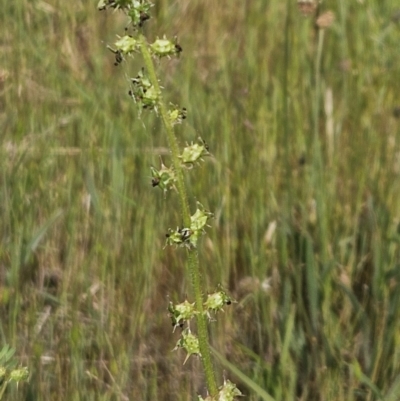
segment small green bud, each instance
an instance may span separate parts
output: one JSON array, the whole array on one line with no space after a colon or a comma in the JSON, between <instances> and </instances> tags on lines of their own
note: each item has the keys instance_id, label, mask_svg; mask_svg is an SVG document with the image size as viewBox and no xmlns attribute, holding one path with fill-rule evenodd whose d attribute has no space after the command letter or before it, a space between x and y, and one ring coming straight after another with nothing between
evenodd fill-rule
<instances>
[{"instance_id":1,"label":"small green bud","mask_svg":"<svg viewBox=\"0 0 400 401\"><path fill-rule=\"evenodd\" d=\"M197 245L198 238L205 232L204 229L208 221L214 215L210 212L205 210L203 206L198 202L197 203L198 207L195 213L191 217L191 222L190 229L192 233L190 240L193 246Z\"/></svg>"},{"instance_id":2,"label":"small green bud","mask_svg":"<svg viewBox=\"0 0 400 401\"><path fill-rule=\"evenodd\" d=\"M195 144L192 143L192 145L185 147L180 157L183 163L188 165L191 166L200 160L203 160L202 157L209 155L209 150L208 146L205 141L200 138L199 139L199 143Z\"/></svg>"},{"instance_id":3,"label":"small green bud","mask_svg":"<svg viewBox=\"0 0 400 401\"><path fill-rule=\"evenodd\" d=\"M209 395L205 398L200 397L202 396L198 396L198 401L217 401L217 398L213 397Z\"/></svg>"},{"instance_id":4,"label":"small green bud","mask_svg":"<svg viewBox=\"0 0 400 401\"><path fill-rule=\"evenodd\" d=\"M198 401L232 401L236 398L234 397L243 396L243 395L240 391L237 387L235 387L237 386L228 380L226 380L223 386L219 387L219 391L217 396L213 397L209 395L205 398L198 396Z\"/></svg>"},{"instance_id":5,"label":"small green bud","mask_svg":"<svg viewBox=\"0 0 400 401\"><path fill-rule=\"evenodd\" d=\"M27 367L23 367L23 368L12 370L10 373L10 381L14 381L18 383L18 382L22 381L27 380L29 376L29 372Z\"/></svg>"},{"instance_id":6,"label":"small green bud","mask_svg":"<svg viewBox=\"0 0 400 401\"><path fill-rule=\"evenodd\" d=\"M164 36L164 38L162 39L157 39L154 43L150 45L150 48L153 54L159 57L171 56L179 54L182 50L181 46L176 43L174 43L169 40Z\"/></svg>"},{"instance_id":7,"label":"small green bud","mask_svg":"<svg viewBox=\"0 0 400 401\"><path fill-rule=\"evenodd\" d=\"M138 41L132 37L127 35L126 35L122 37L116 42L115 41L115 45L117 49L118 50L125 54L129 54L137 50L138 50Z\"/></svg>"},{"instance_id":8,"label":"small green bud","mask_svg":"<svg viewBox=\"0 0 400 401\"><path fill-rule=\"evenodd\" d=\"M5 367L1 366L0 369L0 380L6 375L6 371Z\"/></svg>"},{"instance_id":9,"label":"small green bud","mask_svg":"<svg viewBox=\"0 0 400 401\"><path fill-rule=\"evenodd\" d=\"M207 311L217 312L221 310L223 310L224 305L229 305L233 302L231 297L227 295L225 291L221 289L221 290L216 292L212 294L209 294L206 301L204 302L204 306Z\"/></svg>"},{"instance_id":10,"label":"small green bud","mask_svg":"<svg viewBox=\"0 0 400 401\"><path fill-rule=\"evenodd\" d=\"M186 108L178 109L175 105L173 109L168 111L169 118L172 124L172 125L181 124L184 119L186 119L187 115L187 111Z\"/></svg>"},{"instance_id":11,"label":"small green bud","mask_svg":"<svg viewBox=\"0 0 400 401\"><path fill-rule=\"evenodd\" d=\"M144 69L141 69L138 73L137 77L136 78L132 78L131 80L133 84L146 90L152 87L152 85L149 78L145 75L145 73Z\"/></svg>"},{"instance_id":12,"label":"small green bud","mask_svg":"<svg viewBox=\"0 0 400 401\"><path fill-rule=\"evenodd\" d=\"M236 385L228 380L224 381L224 385L219 388L219 394L218 401L233 401L235 397L244 395L240 391L236 386Z\"/></svg>"},{"instance_id":13,"label":"small green bud","mask_svg":"<svg viewBox=\"0 0 400 401\"><path fill-rule=\"evenodd\" d=\"M193 233L189 228L179 228L179 227L175 230L169 229L167 234L166 235L167 240L166 241L167 245L172 245L188 247L192 247L192 245L190 239Z\"/></svg>"},{"instance_id":14,"label":"small green bud","mask_svg":"<svg viewBox=\"0 0 400 401\"><path fill-rule=\"evenodd\" d=\"M210 212L205 210L203 206L198 202L198 208L195 213L195 214L191 216L191 223L190 228L179 228L179 227L175 230L170 229L166 235L167 239L167 245L171 245L184 246L190 248L197 246L197 242L200 236L205 232L204 229L207 223L208 219L214 215Z\"/></svg>"},{"instance_id":15,"label":"small green bud","mask_svg":"<svg viewBox=\"0 0 400 401\"><path fill-rule=\"evenodd\" d=\"M198 313L195 309L195 303L189 303L186 299L184 302L176 305L174 305L171 301L168 307L168 311L170 312L170 315L174 329L178 326L182 327L184 322L190 320Z\"/></svg>"},{"instance_id":16,"label":"small green bud","mask_svg":"<svg viewBox=\"0 0 400 401\"><path fill-rule=\"evenodd\" d=\"M159 98L159 94L153 86L150 87L150 88L145 91L144 92L141 101L143 104L143 108L147 108L152 109L156 107Z\"/></svg>"},{"instance_id":17,"label":"small green bud","mask_svg":"<svg viewBox=\"0 0 400 401\"><path fill-rule=\"evenodd\" d=\"M124 9L131 5L132 1L130 0L101 0L98 2L98 6L97 6L99 10L103 10L107 8L122 9Z\"/></svg>"},{"instance_id":18,"label":"small green bud","mask_svg":"<svg viewBox=\"0 0 400 401\"><path fill-rule=\"evenodd\" d=\"M189 328L187 328L182 332L180 340L177 343L175 348L173 349L175 350L179 348L183 348L187 351L187 355L184 362L184 365L188 359L191 355L196 355L201 356L198 339L195 335L192 334Z\"/></svg>"},{"instance_id":19,"label":"small green bud","mask_svg":"<svg viewBox=\"0 0 400 401\"><path fill-rule=\"evenodd\" d=\"M137 1L139 0L130 0L131 6L128 12L128 15L131 19L131 23L135 28L137 27L141 28L146 21L150 18L150 8L154 5L150 2L145 0Z\"/></svg>"},{"instance_id":20,"label":"small green bud","mask_svg":"<svg viewBox=\"0 0 400 401\"><path fill-rule=\"evenodd\" d=\"M133 85L132 90L129 91L129 95L138 103L144 108L147 108L151 110L156 108L159 99L159 95L157 91L151 83L148 77L145 75L143 70L141 70L136 78L131 79Z\"/></svg>"},{"instance_id":21,"label":"small green bud","mask_svg":"<svg viewBox=\"0 0 400 401\"><path fill-rule=\"evenodd\" d=\"M152 186L154 187L158 186L160 188L165 192L171 189L175 188L176 176L174 170L166 167L162 162L161 164L161 168L162 169L158 170L151 166L152 178Z\"/></svg>"},{"instance_id":22,"label":"small green bud","mask_svg":"<svg viewBox=\"0 0 400 401\"><path fill-rule=\"evenodd\" d=\"M198 231L203 230L206 225L208 220L213 217L213 213L210 212L204 209L203 205L201 203L197 202L198 207L196 211L191 217L191 229L194 231Z\"/></svg>"},{"instance_id":23,"label":"small green bud","mask_svg":"<svg viewBox=\"0 0 400 401\"><path fill-rule=\"evenodd\" d=\"M131 19L130 24L135 28L141 28L146 20L147 21L150 17L149 11L153 4L146 0L100 0L97 6L99 10L104 10L108 8L124 10Z\"/></svg>"}]
</instances>

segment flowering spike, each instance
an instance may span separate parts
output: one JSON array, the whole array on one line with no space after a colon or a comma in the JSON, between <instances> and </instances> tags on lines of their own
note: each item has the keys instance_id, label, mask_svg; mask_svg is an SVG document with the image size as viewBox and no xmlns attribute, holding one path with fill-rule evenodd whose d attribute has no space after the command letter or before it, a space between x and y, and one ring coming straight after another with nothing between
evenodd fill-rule
<instances>
[{"instance_id":1,"label":"flowering spike","mask_svg":"<svg viewBox=\"0 0 400 401\"><path fill-rule=\"evenodd\" d=\"M115 54L116 64L120 63L129 55L138 50L142 55L147 74L142 69L136 77L131 79L131 86L129 94L141 109L155 110L164 124L172 158L172 168L169 169L162 164L160 169L151 167L153 187L158 186L164 191L173 188L177 190L183 225L174 229L168 229L166 243L178 247L184 247L188 248L189 258L188 269L191 276L196 307L187 301L177 305L170 303L168 308L174 329L195 317L197 321L198 338L192 334L188 325L181 333L181 338L177 343L175 349L184 348L187 354L185 363L192 354L202 357L206 381L210 396L207 397L207 401L231 401L225 396L235 392L225 390L223 400L220 396L213 369L206 324L206 316L203 312L203 300L201 288L200 270L198 264L198 256L195 250L198 238L203 234L208 220L212 215L199 204L195 213L191 215L184 177L183 169L192 167L201 161L203 157L209 155L209 148L205 141L200 138L198 143L187 145L180 156L177 146L178 142L173 126L182 122L186 117L186 109L173 106L170 111L162 98L162 88L159 83L155 66L155 58L178 56L182 51L182 47L176 41L170 41L166 37L158 38L151 44L145 36L144 32L134 32L133 37L129 35L118 38L114 49L109 49ZM99 9L113 8L122 10L130 19L130 24L134 30L139 30L150 17L149 12L152 5L148 0L100 0L98 4ZM219 308L218 299L210 306L214 311Z\"/></svg>"}]
</instances>

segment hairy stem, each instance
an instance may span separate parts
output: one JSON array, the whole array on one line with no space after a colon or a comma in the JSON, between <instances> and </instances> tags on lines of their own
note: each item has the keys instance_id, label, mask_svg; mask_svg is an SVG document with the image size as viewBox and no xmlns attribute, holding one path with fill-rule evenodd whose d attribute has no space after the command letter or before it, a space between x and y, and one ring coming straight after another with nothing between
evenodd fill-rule
<instances>
[{"instance_id":1,"label":"hairy stem","mask_svg":"<svg viewBox=\"0 0 400 401\"><path fill-rule=\"evenodd\" d=\"M174 131L172 123L169 117L167 108L163 100L152 57L151 56L146 39L143 35L139 35L139 42L141 51L149 78L158 95L158 107L166 132L171 154L173 167L176 174L176 182L184 225L187 229L191 223L191 218L189 205L182 167L179 157L179 146ZM206 318L204 313L200 271L198 254L196 248L188 249L188 267L191 279L195 300L196 308L198 312L197 318L197 322L199 345L209 393L212 397L218 393L214 371L212 364Z\"/></svg>"}]
</instances>

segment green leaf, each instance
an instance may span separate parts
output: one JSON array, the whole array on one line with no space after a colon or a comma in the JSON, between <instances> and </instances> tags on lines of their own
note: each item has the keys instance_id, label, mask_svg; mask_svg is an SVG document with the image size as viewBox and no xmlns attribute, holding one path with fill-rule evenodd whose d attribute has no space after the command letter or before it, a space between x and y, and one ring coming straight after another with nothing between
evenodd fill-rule
<instances>
[{"instance_id":1,"label":"green leaf","mask_svg":"<svg viewBox=\"0 0 400 401\"><path fill-rule=\"evenodd\" d=\"M63 212L62 210L58 210L49 218L47 222L44 223L34 235L28 245L26 251L25 255L24 260L23 260L25 264L28 263L31 253L34 252L45 235L54 223L62 216Z\"/></svg>"},{"instance_id":2,"label":"green leaf","mask_svg":"<svg viewBox=\"0 0 400 401\"><path fill-rule=\"evenodd\" d=\"M388 392L384 398L382 399L385 401L398 401L400 398L400 375L398 375L395 379Z\"/></svg>"},{"instance_id":3,"label":"green leaf","mask_svg":"<svg viewBox=\"0 0 400 401\"><path fill-rule=\"evenodd\" d=\"M213 348L211 348L213 353L219 360L223 366L228 369L239 379L248 387L259 397L263 400L268 401L275 401L275 399L271 396L262 388L255 382L241 371L233 364L231 363L223 356Z\"/></svg>"}]
</instances>

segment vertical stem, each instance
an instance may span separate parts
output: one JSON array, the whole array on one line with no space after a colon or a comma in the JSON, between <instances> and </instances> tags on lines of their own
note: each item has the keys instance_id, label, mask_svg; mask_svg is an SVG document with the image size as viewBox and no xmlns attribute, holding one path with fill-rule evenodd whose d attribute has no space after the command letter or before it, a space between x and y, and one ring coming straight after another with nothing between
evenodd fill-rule
<instances>
[{"instance_id":1,"label":"vertical stem","mask_svg":"<svg viewBox=\"0 0 400 401\"><path fill-rule=\"evenodd\" d=\"M177 140L173 130L173 127L168 115L167 109L162 98L162 94L155 70L153 61L151 57L146 39L143 35L139 35L140 47L149 78L157 93L158 97L158 107L167 135L168 142L172 158L172 163L176 174L177 182L176 181L184 225L186 227L190 227L190 213L189 206L183 174L179 157L179 148Z\"/></svg>"},{"instance_id":2,"label":"vertical stem","mask_svg":"<svg viewBox=\"0 0 400 401\"><path fill-rule=\"evenodd\" d=\"M147 41L143 35L139 35L139 39L140 47L149 78L158 95L158 107L166 132L171 154L173 167L176 174L176 184L178 192L184 225L186 227L190 227L191 222L189 205L182 167L179 157L179 147L166 106L162 98L162 94L155 70L153 61L149 51ZM188 267L194 293L196 309L199 313L196 315L198 332L199 347L205 373L208 390L211 396L215 396L218 392L215 376L212 364L207 326L206 317L204 313L203 302L203 296L201 288L201 279L198 254L196 248L188 250Z\"/></svg>"},{"instance_id":3,"label":"vertical stem","mask_svg":"<svg viewBox=\"0 0 400 401\"><path fill-rule=\"evenodd\" d=\"M293 198L291 180L292 169L290 163L291 144L294 138L289 138L290 134L290 129L289 124L290 120L289 111L289 90L288 86L289 78L289 67L290 45L290 28L292 24L291 19L291 0L287 0L286 13L284 40L284 51L282 85L283 98L282 111L283 137L284 139L283 146L281 141L278 147L278 152L280 152L282 147L284 148L285 168L285 180L286 178L285 187L287 192L285 201L286 213L290 214L291 205L290 203Z\"/></svg>"},{"instance_id":4,"label":"vertical stem","mask_svg":"<svg viewBox=\"0 0 400 401\"><path fill-rule=\"evenodd\" d=\"M324 34L324 29L318 29L318 37L317 54L315 62L315 87L314 110L314 139L316 140L315 144L320 148L318 132L319 120L320 103L321 87L321 65L323 44Z\"/></svg>"},{"instance_id":5,"label":"vertical stem","mask_svg":"<svg viewBox=\"0 0 400 401\"><path fill-rule=\"evenodd\" d=\"M321 242L322 242L322 261L325 263L327 259L327 238L326 215L325 211L326 207L324 200L324 194L326 190L326 184L324 178L324 171L322 159L322 152L319 134L319 119L320 111L321 89L321 65L324 35L324 29L318 29L318 36L317 53L315 63L315 86L314 109L314 164L313 168L314 180L314 187L316 188L317 208Z\"/></svg>"}]
</instances>

